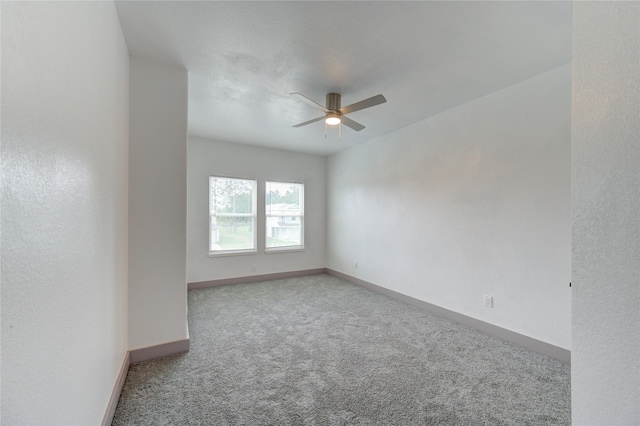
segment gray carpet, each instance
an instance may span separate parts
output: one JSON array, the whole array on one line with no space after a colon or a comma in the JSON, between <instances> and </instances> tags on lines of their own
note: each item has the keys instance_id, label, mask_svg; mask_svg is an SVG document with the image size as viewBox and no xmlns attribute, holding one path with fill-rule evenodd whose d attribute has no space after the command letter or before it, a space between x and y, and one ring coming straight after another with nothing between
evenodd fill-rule
<instances>
[{"instance_id":1,"label":"gray carpet","mask_svg":"<svg viewBox=\"0 0 640 426\"><path fill-rule=\"evenodd\" d=\"M189 318L191 349L189 353L131 365L114 419L113 425L411 425L415 424L478 425L549 425L570 424L570 370L568 365L324 274L320 275L189 291Z\"/></svg>"}]
</instances>

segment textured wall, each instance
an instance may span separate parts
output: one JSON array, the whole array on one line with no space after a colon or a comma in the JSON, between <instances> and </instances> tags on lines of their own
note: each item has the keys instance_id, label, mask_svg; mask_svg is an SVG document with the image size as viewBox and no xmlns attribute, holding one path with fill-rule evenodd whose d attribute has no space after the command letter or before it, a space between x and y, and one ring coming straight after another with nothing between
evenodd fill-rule
<instances>
[{"instance_id":1,"label":"textured wall","mask_svg":"<svg viewBox=\"0 0 640 426\"><path fill-rule=\"evenodd\" d=\"M188 337L186 311L186 221L187 159L187 71L132 56L130 78L130 99L129 202L129 349L136 349L184 339Z\"/></svg>"},{"instance_id":2,"label":"textured wall","mask_svg":"<svg viewBox=\"0 0 640 426\"><path fill-rule=\"evenodd\" d=\"M571 65L566 65L400 130L330 157L327 172L328 190L328 267L390 289L570 350L570 276L571 272L570 175ZM483 307L483 294L494 296L494 309Z\"/></svg>"},{"instance_id":3,"label":"textured wall","mask_svg":"<svg viewBox=\"0 0 640 426\"><path fill-rule=\"evenodd\" d=\"M325 267L325 177L326 157L213 141L190 136L189 147L189 194L188 199L189 223L188 282L195 282L235 277L319 268ZM258 253L250 255L216 257L208 258L208 177L216 174L225 176L255 178L262 189L266 180L279 180L305 183L305 251L264 254L264 222L258 218ZM258 191L258 211L264 211L264 196Z\"/></svg>"},{"instance_id":4,"label":"textured wall","mask_svg":"<svg viewBox=\"0 0 640 426\"><path fill-rule=\"evenodd\" d=\"M577 425L640 425L640 145L640 2L574 2L574 31L572 155L573 275L573 310L572 399L573 423Z\"/></svg>"},{"instance_id":5,"label":"textured wall","mask_svg":"<svg viewBox=\"0 0 640 426\"><path fill-rule=\"evenodd\" d=\"M114 5L108 2L90 3L2 2L2 372L2 424L88 425L100 423L127 349L127 215L128 89L129 58Z\"/></svg>"}]
</instances>

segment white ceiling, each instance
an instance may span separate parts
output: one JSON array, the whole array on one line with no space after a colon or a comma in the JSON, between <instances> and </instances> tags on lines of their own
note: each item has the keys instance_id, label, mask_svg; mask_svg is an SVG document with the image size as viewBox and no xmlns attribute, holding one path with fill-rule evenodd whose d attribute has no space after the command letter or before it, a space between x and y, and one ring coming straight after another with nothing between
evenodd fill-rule
<instances>
[{"instance_id":1,"label":"white ceiling","mask_svg":"<svg viewBox=\"0 0 640 426\"><path fill-rule=\"evenodd\" d=\"M247 2L171 1L165 2L117 1L116 5L130 54L182 66L189 71L189 131L191 135L213 139L295 151L327 155L398 129L564 64L571 61L572 2L470 1L387 2L371 1L339 2ZM328 92L342 93L342 106L382 93L388 103L350 114L351 118L367 127L358 133L343 126L341 141L335 128L330 128L326 140L322 121L300 128L290 126L323 115L288 94L297 91L323 105Z\"/></svg>"}]
</instances>

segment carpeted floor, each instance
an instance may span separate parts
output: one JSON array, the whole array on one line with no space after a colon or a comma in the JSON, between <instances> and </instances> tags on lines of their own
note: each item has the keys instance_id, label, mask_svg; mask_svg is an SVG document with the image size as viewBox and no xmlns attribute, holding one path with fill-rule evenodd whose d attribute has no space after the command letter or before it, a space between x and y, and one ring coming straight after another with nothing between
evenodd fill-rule
<instances>
[{"instance_id":1,"label":"carpeted floor","mask_svg":"<svg viewBox=\"0 0 640 426\"><path fill-rule=\"evenodd\" d=\"M189 353L131 365L114 419L113 425L432 425L553 425L570 424L570 369L568 365L337 279L324 274L312 276L189 291L189 318L191 349Z\"/></svg>"}]
</instances>

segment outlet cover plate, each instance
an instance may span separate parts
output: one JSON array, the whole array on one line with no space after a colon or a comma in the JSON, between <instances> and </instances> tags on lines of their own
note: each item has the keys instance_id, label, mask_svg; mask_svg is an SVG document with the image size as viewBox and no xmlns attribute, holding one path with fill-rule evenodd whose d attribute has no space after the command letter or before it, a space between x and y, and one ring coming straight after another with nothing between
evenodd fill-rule
<instances>
[{"instance_id":1,"label":"outlet cover plate","mask_svg":"<svg viewBox=\"0 0 640 426\"><path fill-rule=\"evenodd\" d=\"M488 308L493 308L493 297L489 295L484 295L484 306Z\"/></svg>"}]
</instances>

